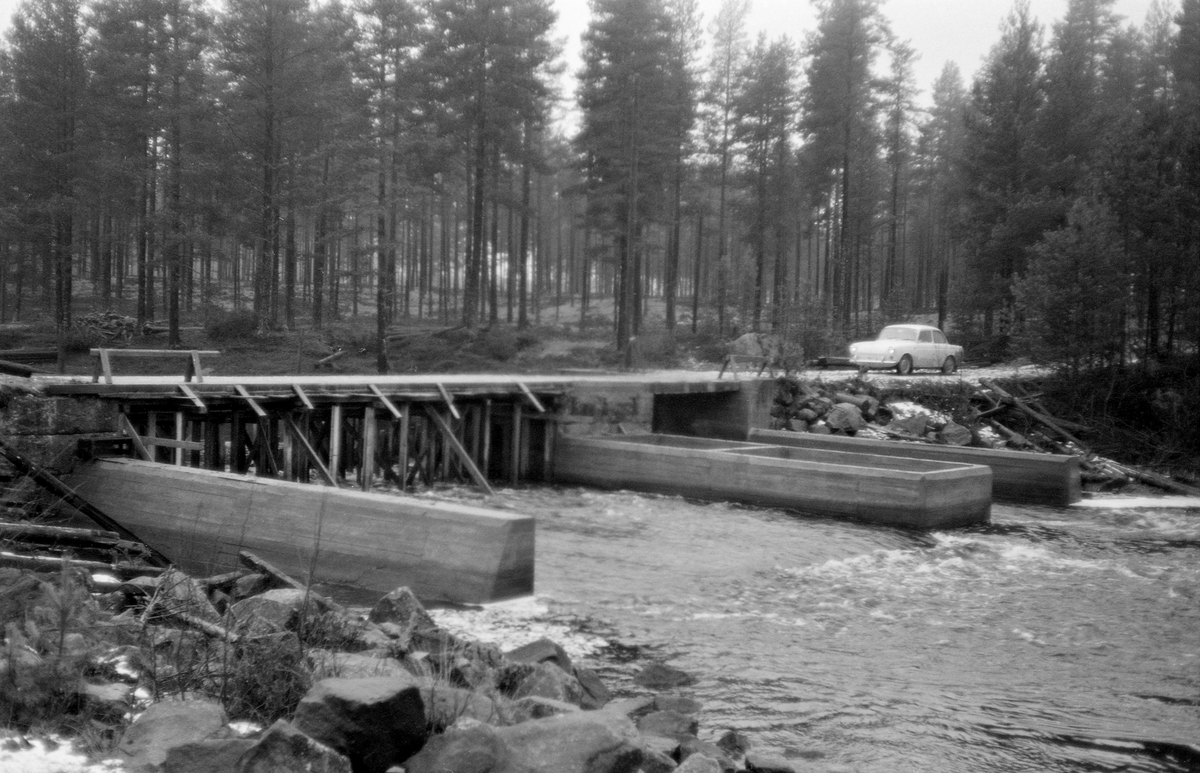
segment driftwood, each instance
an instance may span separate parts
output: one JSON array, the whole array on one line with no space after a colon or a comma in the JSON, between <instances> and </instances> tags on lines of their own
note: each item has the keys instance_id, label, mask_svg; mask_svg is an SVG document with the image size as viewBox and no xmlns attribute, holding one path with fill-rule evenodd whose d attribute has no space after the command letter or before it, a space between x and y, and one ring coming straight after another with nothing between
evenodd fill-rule
<instances>
[{"instance_id":1,"label":"driftwood","mask_svg":"<svg viewBox=\"0 0 1200 773\"><path fill-rule=\"evenodd\" d=\"M114 532L23 523L0 523L0 540L8 540L19 543L52 544L65 544L102 550L111 549L142 555L148 554L148 550L143 543L124 539Z\"/></svg>"},{"instance_id":2,"label":"driftwood","mask_svg":"<svg viewBox=\"0 0 1200 773\"><path fill-rule=\"evenodd\" d=\"M124 578L139 576L151 576L163 573L164 568L147 565L119 563L111 564L99 561L72 559L59 556L34 556L0 552L0 565L10 566L16 568L42 571L55 568L65 564L70 567L82 569L90 573L108 573Z\"/></svg>"},{"instance_id":3,"label":"driftwood","mask_svg":"<svg viewBox=\"0 0 1200 773\"><path fill-rule=\"evenodd\" d=\"M1191 496L1200 496L1200 488L1177 482L1166 476L1142 470L1098 456L1067 428L1081 428L1081 425L1050 416L1044 407L1036 399L1029 396L1019 397L996 385L993 381L981 379L980 383L1000 396L1003 403L1011 405L1030 418L1053 432L1061 438L1074 445L1077 450L1073 450L1051 437L1043 436L1044 440L1059 453L1078 455L1084 467L1100 479L1117 480L1135 480L1170 492ZM999 423L992 421L993 426L1000 427Z\"/></svg>"},{"instance_id":4,"label":"driftwood","mask_svg":"<svg viewBox=\"0 0 1200 773\"><path fill-rule=\"evenodd\" d=\"M81 497L72 489L34 462L26 458L6 443L0 440L0 453L17 469L27 475L44 488L97 524L121 535L124 539L134 542L142 542L137 536ZM164 567L170 564L169 558L147 545L147 560L154 565Z\"/></svg>"},{"instance_id":5,"label":"driftwood","mask_svg":"<svg viewBox=\"0 0 1200 773\"><path fill-rule=\"evenodd\" d=\"M1009 402L1028 417L1052 430L1066 440L1076 445L1079 450L1085 455L1090 455L1091 451L1085 444L1049 416L1036 410L1020 398L1013 395L1000 387L993 381L981 378L980 383L998 394L1005 401Z\"/></svg>"}]
</instances>

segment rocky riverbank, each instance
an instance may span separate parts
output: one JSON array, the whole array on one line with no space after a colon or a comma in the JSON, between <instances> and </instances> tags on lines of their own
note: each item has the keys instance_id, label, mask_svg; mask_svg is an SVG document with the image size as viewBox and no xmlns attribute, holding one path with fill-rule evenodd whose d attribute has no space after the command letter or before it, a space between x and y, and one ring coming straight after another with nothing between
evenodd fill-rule
<instances>
[{"instance_id":1,"label":"rocky riverbank","mask_svg":"<svg viewBox=\"0 0 1200 773\"><path fill-rule=\"evenodd\" d=\"M454 771L458 773L633 773L793 770L786 762L756 755L749 740L736 732L698 727L699 703L687 693L693 677L663 663L651 663L634 676L636 697L613 700L597 674L545 637L508 651L460 637L439 626L407 588L395 589L362 616L268 572L249 571L198 580L172 570L100 589L88 575L65 568L54 574L0 568L0 614L8 625L0 666L0 712L9 728L4 747L11 752L28 744L27 738L56 731L77 737L112 769L145 773L260 773L298 770L365 773Z\"/></svg>"}]
</instances>

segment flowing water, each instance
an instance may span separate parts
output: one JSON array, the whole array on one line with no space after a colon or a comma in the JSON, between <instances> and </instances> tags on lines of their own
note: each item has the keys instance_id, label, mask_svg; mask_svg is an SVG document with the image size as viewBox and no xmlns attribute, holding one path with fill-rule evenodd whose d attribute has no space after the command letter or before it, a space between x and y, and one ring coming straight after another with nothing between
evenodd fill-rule
<instances>
[{"instance_id":1,"label":"flowing water","mask_svg":"<svg viewBox=\"0 0 1200 773\"><path fill-rule=\"evenodd\" d=\"M1094 500L1067 509L994 505L991 526L943 532L919 533L728 504L573 488L540 488L502 491L499 506L537 517L537 620L601 645L584 659L619 691L636 692L629 678L650 660L662 660L699 677L691 691L703 701L702 736L733 728L806 771L1200 771L1200 502Z\"/></svg>"}]
</instances>

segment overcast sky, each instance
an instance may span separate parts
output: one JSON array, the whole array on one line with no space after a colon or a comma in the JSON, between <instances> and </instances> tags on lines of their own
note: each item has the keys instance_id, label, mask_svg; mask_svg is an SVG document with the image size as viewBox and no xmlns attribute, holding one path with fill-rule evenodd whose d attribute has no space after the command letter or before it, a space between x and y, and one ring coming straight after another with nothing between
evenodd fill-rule
<instances>
[{"instance_id":1,"label":"overcast sky","mask_svg":"<svg viewBox=\"0 0 1200 773\"><path fill-rule=\"evenodd\" d=\"M1013 7L1013 0L885 0L883 10L898 37L910 41L920 55L915 70L918 86L926 93L947 60L957 62L968 83L985 54L997 40L1000 23ZM754 0L748 27L752 40L761 30L771 37L787 34L793 41L800 42L815 27L813 7L809 0ZM579 36L588 23L588 0L553 0L559 13L559 34L567 38L568 66L572 72L578 69ZM1047 28L1064 14L1068 0L1030 0L1033 13ZM1116 0L1116 9L1127 21L1142 26L1153 0ZM19 0L0 0L0 28L7 30L13 13L20 4ZM699 0L706 26L715 15L721 0Z\"/></svg>"}]
</instances>

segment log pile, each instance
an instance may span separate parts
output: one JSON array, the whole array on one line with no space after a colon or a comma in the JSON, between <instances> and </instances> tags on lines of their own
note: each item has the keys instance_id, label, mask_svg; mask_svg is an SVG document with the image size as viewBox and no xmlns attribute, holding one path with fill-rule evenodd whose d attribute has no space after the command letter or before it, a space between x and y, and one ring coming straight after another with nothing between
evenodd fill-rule
<instances>
[{"instance_id":1,"label":"log pile","mask_svg":"<svg viewBox=\"0 0 1200 773\"><path fill-rule=\"evenodd\" d=\"M140 332L135 318L126 316L110 311L91 313L77 317L74 322L74 327L83 332L94 340L110 343L120 341L125 343Z\"/></svg>"},{"instance_id":2,"label":"log pile","mask_svg":"<svg viewBox=\"0 0 1200 773\"><path fill-rule=\"evenodd\" d=\"M779 379L771 413L774 429L907 441L1009 449L1028 452L1073 455L1079 457L1085 482L1104 488L1116 488L1135 481L1178 494L1200 496L1200 490L1163 476L1099 456L1080 438L1088 432L1085 425L1052 415L1041 401L1041 395L1029 392L1017 381L1006 386L981 378L979 387L949 397L950 409L901 410L919 397L882 393L872 384L857 378L844 382L803 382L791 376Z\"/></svg>"}]
</instances>

